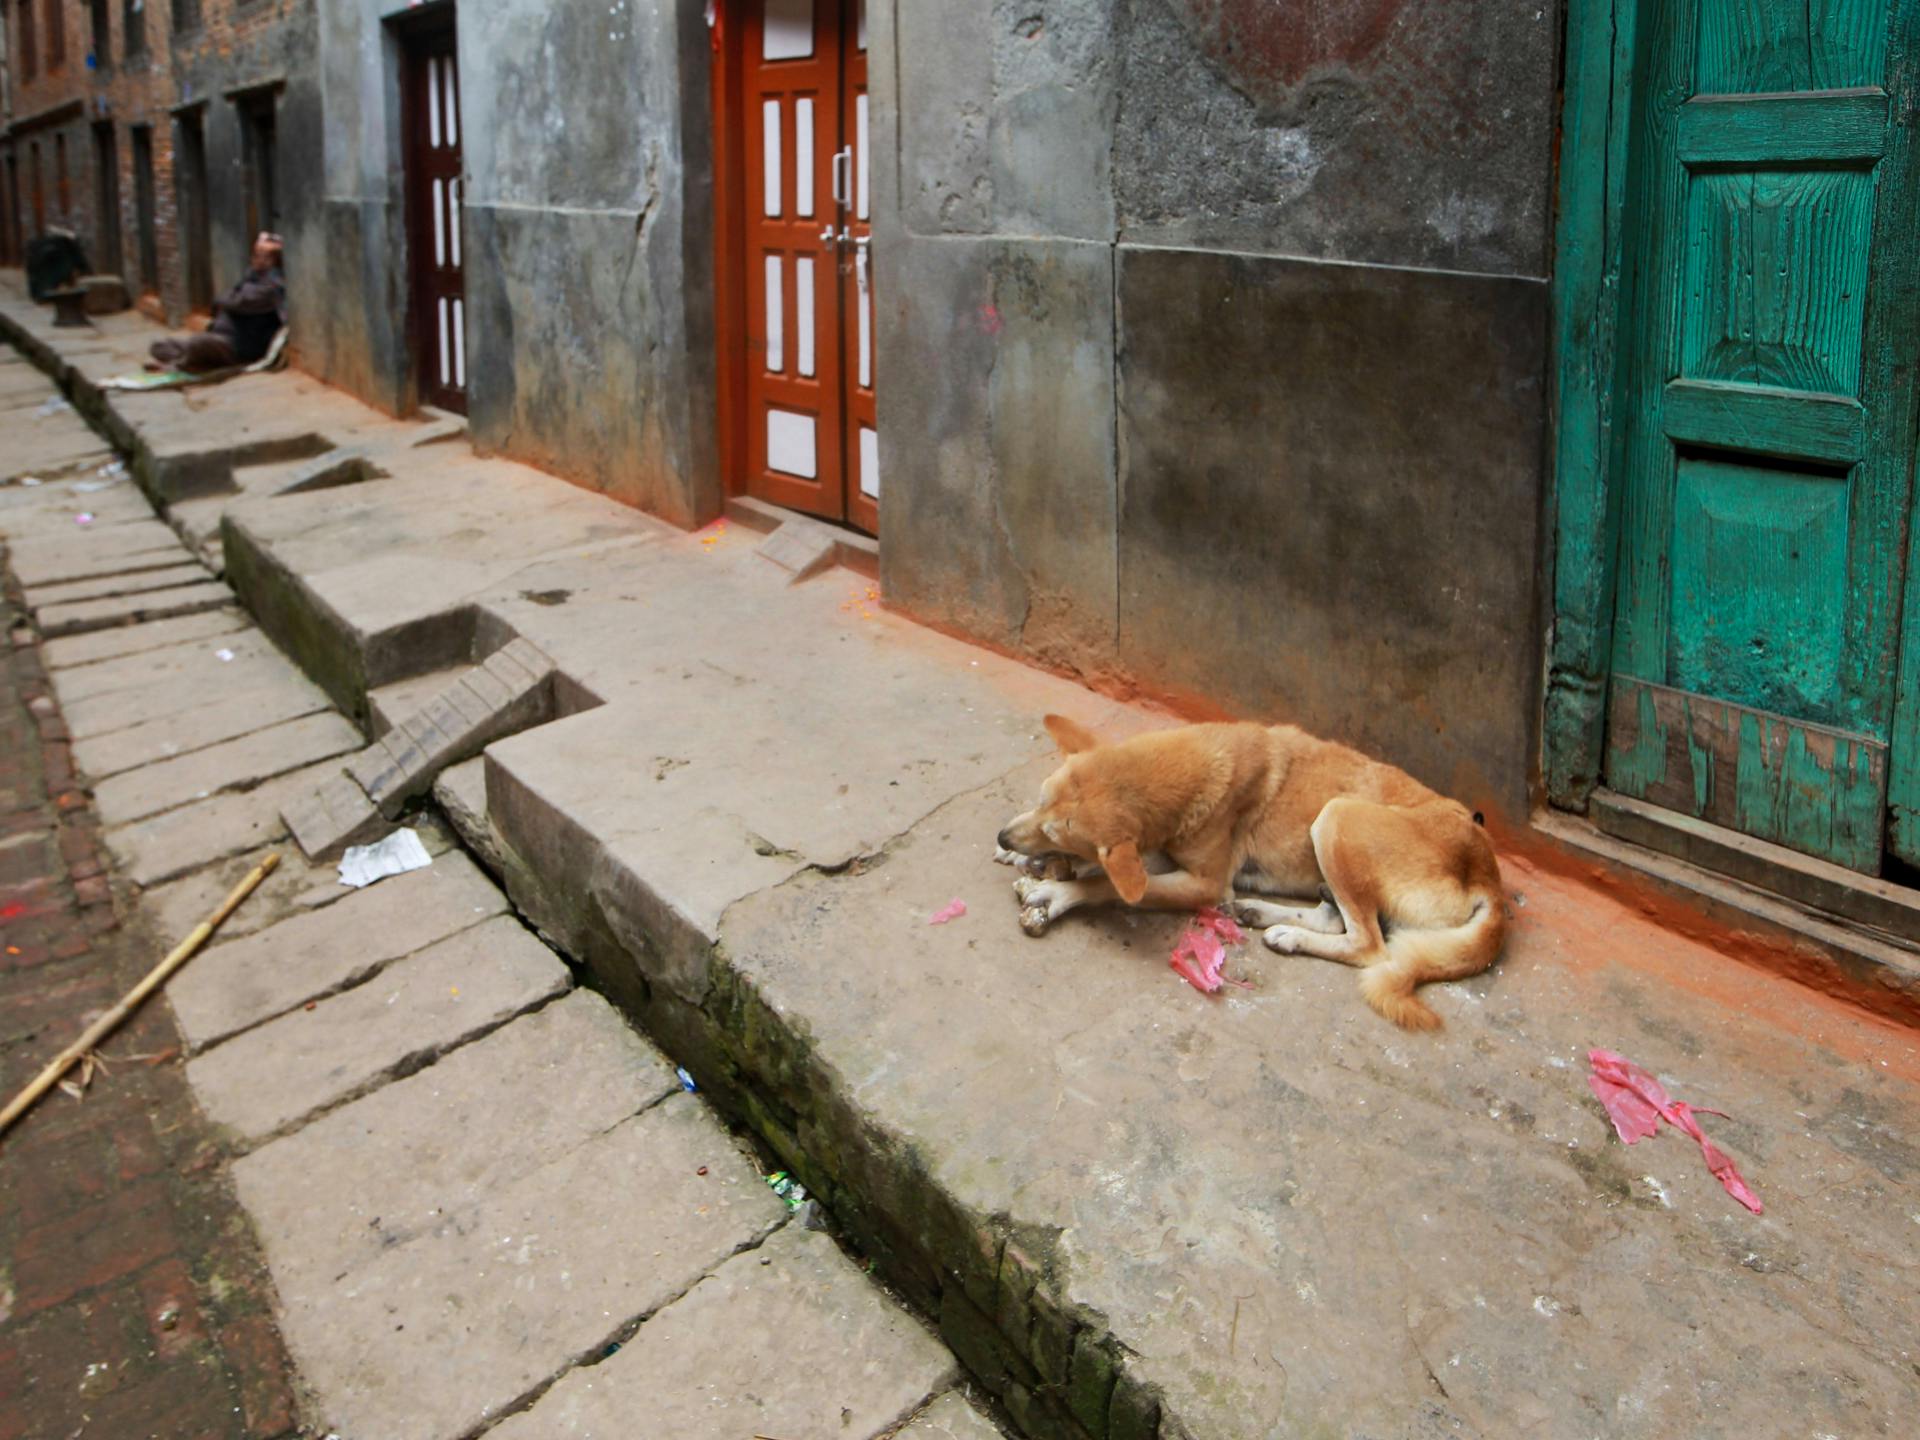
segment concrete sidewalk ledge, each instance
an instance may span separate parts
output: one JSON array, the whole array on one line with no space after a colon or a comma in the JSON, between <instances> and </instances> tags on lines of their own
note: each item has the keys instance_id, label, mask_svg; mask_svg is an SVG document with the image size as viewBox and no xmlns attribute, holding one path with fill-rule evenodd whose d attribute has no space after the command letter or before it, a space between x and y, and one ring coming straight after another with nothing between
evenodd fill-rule
<instances>
[{"instance_id":1,"label":"concrete sidewalk ledge","mask_svg":"<svg viewBox=\"0 0 1920 1440\"><path fill-rule=\"evenodd\" d=\"M1181 919L1119 910L1071 916L1040 941L1024 938L992 837L1055 763L1038 718L1055 709L1113 735L1160 720L909 624L871 604L869 581L834 570L798 584L753 553L757 535L684 536L525 468L460 454L458 480L388 462L393 478L297 495L236 494L223 517L229 573L268 631L338 700L363 715L368 688L465 662L519 636L554 660L555 719L485 749L483 798L459 775L466 827L488 826L511 900L797 1174L1036 1440L1267 1440L1274 1435L1899 1433L1913 1407L1911 1215L1920 1212L1920 1038L1727 956L1560 872L1505 856L1513 919L1506 956L1486 975L1426 992L1448 1029L1409 1037L1367 1011L1346 968L1240 947L1229 968L1255 988L1201 997L1167 969ZM1769 1207L1758 1217L1738 1208L1676 1135L1624 1149L1584 1083L1592 1046L1622 1050L1692 1104L1729 1112L1707 1123ZM176 848L213 859L270 823L213 799L191 833L163 814L110 836L148 880L180 873ZM599 1412L567 1382L510 1425L530 1434L546 1415ZM327 431L347 444L394 422L330 412ZM296 1010L196 1059L202 1066L284 1024L317 1018ZM389 983L387 973L318 1007L341 1016ZM968 914L937 928L927 918L958 896ZM242 1124L291 1124L276 1102ZM420 451L422 465L451 463L452 443ZM604 1372L652 1375L645 1355ZM296 776L263 785L284 805ZM298 377L257 377L293 396Z\"/></svg>"}]
</instances>

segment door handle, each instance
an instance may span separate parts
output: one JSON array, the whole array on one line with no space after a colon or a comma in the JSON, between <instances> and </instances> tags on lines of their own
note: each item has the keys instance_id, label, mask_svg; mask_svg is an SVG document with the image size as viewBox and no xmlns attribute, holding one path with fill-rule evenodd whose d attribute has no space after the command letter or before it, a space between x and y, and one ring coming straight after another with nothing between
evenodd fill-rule
<instances>
[{"instance_id":1,"label":"door handle","mask_svg":"<svg viewBox=\"0 0 1920 1440\"><path fill-rule=\"evenodd\" d=\"M837 248L839 238L833 226L827 225L822 231L819 237L824 250L831 252ZM844 236L844 231L839 233Z\"/></svg>"},{"instance_id":2,"label":"door handle","mask_svg":"<svg viewBox=\"0 0 1920 1440\"><path fill-rule=\"evenodd\" d=\"M843 208L851 202L852 147L849 145L836 152L832 158L830 168L830 194L835 204Z\"/></svg>"}]
</instances>

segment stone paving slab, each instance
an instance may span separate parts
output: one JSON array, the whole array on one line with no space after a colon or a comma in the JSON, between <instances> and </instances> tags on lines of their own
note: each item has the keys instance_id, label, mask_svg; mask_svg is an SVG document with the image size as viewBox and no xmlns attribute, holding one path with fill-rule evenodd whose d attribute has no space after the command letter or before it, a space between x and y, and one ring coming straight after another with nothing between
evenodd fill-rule
<instances>
[{"instance_id":1,"label":"stone paving slab","mask_svg":"<svg viewBox=\"0 0 1920 1440\"><path fill-rule=\"evenodd\" d=\"M158 520L107 525L97 530L77 530L73 537L38 539L12 546L11 563L20 585L28 587L180 564L192 558L171 529Z\"/></svg>"},{"instance_id":2,"label":"stone paving slab","mask_svg":"<svg viewBox=\"0 0 1920 1440\"><path fill-rule=\"evenodd\" d=\"M345 898L242 938L226 939L201 953L169 983L168 993L191 1054L248 1028L369 979L388 964L507 912L506 897L460 853L443 854L431 865L354 890L333 882Z\"/></svg>"},{"instance_id":3,"label":"stone paving slab","mask_svg":"<svg viewBox=\"0 0 1920 1440\"><path fill-rule=\"evenodd\" d=\"M410 1072L464 1041L476 1038L566 990L571 981L561 960L515 920L500 916L387 966L372 981L254 1028L188 1062L187 1074L209 1117L248 1142L290 1130L317 1113L365 1092L380 1081Z\"/></svg>"},{"instance_id":4,"label":"stone paving slab","mask_svg":"<svg viewBox=\"0 0 1920 1440\"><path fill-rule=\"evenodd\" d=\"M340 883L336 865L311 865L291 847L282 847L280 864L216 933L220 944L363 893ZM169 943L183 937L212 911L256 862L250 853L214 860L193 873L146 890L141 897L141 912ZM458 848L452 834L431 815L423 814L410 819L428 854L436 859Z\"/></svg>"},{"instance_id":5,"label":"stone paving slab","mask_svg":"<svg viewBox=\"0 0 1920 1440\"><path fill-rule=\"evenodd\" d=\"M470 1232L473 1215L490 1197L681 1089L670 1064L596 993L580 989L450 1054L418 1073L383 1087L240 1159L233 1168L236 1187L270 1253L281 1291L313 1292L332 1286L393 1247L448 1228ZM736 1176L716 1181L724 1189L756 1182ZM636 1233L635 1247L659 1248L649 1237Z\"/></svg>"},{"instance_id":6,"label":"stone paving slab","mask_svg":"<svg viewBox=\"0 0 1920 1440\"><path fill-rule=\"evenodd\" d=\"M233 597L223 584L208 578L195 583L85 601L42 605L35 610L35 621L42 634L49 638L179 616L230 605Z\"/></svg>"},{"instance_id":7,"label":"stone paving slab","mask_svg":"<svg viewBox=\"0 0 1920 1440\"><path fill-rule=\"evenodd\" d=\"M970 1404L957 1392L950 1392L935 1400L898 1433L897 1440L1000 1440L1003 1432Z\"/></svg>"},{"instance_id":8,"label":"stone paving slab","mask_svg":"<svg viewBox=\"0 0 1920 1440\"><path fill-rule=\"evenodd\" d=\"M209 704L257 683L303 678L260 631L245 628L135 654L123 655L55 673L54 682L74 735L95 735Z\"/></svg>"},{"instance_id":9,"label":"stone paving slab","mask_svg":"<svg viewBox=\"0 0 1920 1440\"><path fill-rule=\"evenodd\" d=\"M252 685L204 705L91 737L76 737L73 743L74 762L82 775L97 781L133 769L194 752L259 730L332 709L324 694L289 668L276 682Z\"/></svg>"},{"instance_id":10,"label":"stone paving slab","mask_svg":"<svg viewBox=\"0 0 1920 1440\"><path fill-rule=\"evenodd\" d=\"M207 580L209 576L204 566L191 562L162 568L40 586L26 590L24 597L30 607L59 605L169 588Z\"/></svg>"},{"instance_id":11,"label":"stone paving slab","mask_svg":"<svg viewBox=\"0 0 1920 1440\"><path fill-rule=\"evenodd\" d=\"M488 1432L499 1440L544 1440L556 1436L632 1437L636 1440L744 1440L753 1436L869 1440L886 1435L955 1377L951 1356L921 1324L872 1285L827 1236L789 1224L758 1249L732 1258L683 1297L648 1319L621 1349L599 1364L566 1375L529 1409Z\"/></svg>"},{"instance_id":12,"label":"stone paving slab","mask_svg":"<svg viewBox=\"0 0 1920 1440\"><path fill-rule=\"evenodd\" d=\"M43 644L42 656L51 671L85 668L118 657L148 657L173 646L250 629L252 624L238 605L228 608L106 632L64 638Z\"/></svg>"},{"instance_id":13,"label":"stone paving slab","mask_svg":"<svg viewBox=\"0 0 1920 1440\"><path fill-rule=\"evenodd\" d=\"M674 1096L492 1193L469 1215L386 1251L338 1281L279 1277L274 1242L269 1241L290 1349L329 1424L340 1434L394 1440L450 1440L467 1434L579 1360L598 1353L635 1320L669 1303L730 1254L758 1241L786 1215L727 1134L693 1096ZM751 1384L737 1350L720 1372L730 1387ZM664 1436L692 1434L648 1419L648 1433ZM722 1344L740 1345L743 1316L737 1316ZM850 1341L891 1338L877 1327L874 1333L841 1334ZM564 1428L536 1428L541 1436L585 1433ZM754 1272L765 1270L751 1251L740 1258ZM820 1283L831 1273L822 1265L804 1280ZM857 1271L833 1252L859 1287Z\"/></svg>"},{"instance_id":14,"label":"stone paving slab","mask_svg":"<svg viewBox=\"0 0 1920 1440\"><path fill-rule=\"evenodd\" d=\"M358 749L363 739L351 723L331 711L278 725L102 781L92 788L96 807L105 825L118 826L231 789L246 789L295 768Z\"/></svg>"},{"instance_id":15,"label":"stone paving slab","mask_svg":"<svg viewBox=\"0 0 1920 1440\"><path fill-rule=\"evenodd\" d=\"M226 793L108 831L103 838L128 879L143 888L172 880L213 861L244 853L253 854L286 836L279 808L302 787L310 787L327 771L327 761L279 776L249 791Z\"/></svg>"}]
</instances>

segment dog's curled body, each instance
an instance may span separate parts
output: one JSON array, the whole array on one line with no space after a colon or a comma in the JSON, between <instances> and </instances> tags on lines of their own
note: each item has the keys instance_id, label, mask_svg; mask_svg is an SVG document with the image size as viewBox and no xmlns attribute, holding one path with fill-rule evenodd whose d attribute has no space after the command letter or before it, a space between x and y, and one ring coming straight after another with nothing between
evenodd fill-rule
<instances>
[{"instance_id":1,"label":"dog's curled body","mask_svg":"<svg viewBox=\"0 0 1920 1440\"><path fill-rule=\"evenodd\" d=\"M1362 969L1362 994L1376 1011L1408 1029L1436 1028L1440 1017L1412 992L1422 983L1475 975L1494 962L1504 937L1506 911L1492 843L1464 806L1433 792L1403 771L1289 726L1214 724L1177 727L1105 745L1070 719L1048 715L1045 723L1067 758L1043 784L1040 806L1012 820L999 836L1004 849L1029 855L1065 853L1099 864L1104 874L1018 881L1025 928L1036 934L1072 907L1120 898L1129 904L1174 910L1226 903L1243 922L1260 926L1270 949L1336 960ZM1172 860L1172 871L1148 875L1141 856L1156 849ZM1294 904L1236 895L1236 889L1291 899Z\"/></svg>"}]
</instances>

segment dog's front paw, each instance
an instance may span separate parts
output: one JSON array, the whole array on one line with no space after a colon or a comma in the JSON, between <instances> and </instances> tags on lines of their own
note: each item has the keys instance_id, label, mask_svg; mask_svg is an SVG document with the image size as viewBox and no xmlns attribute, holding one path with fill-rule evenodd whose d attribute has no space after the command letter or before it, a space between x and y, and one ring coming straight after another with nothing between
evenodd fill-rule
<instances>
[{"instance_id":1,"label":"dog's front paw","mask_svg":"<svg viewBox=\"0 0 1920 1440\"><path fill-rule=\"evenodd\" d=\"M1020 927L1030 937L1040 937L1045 933L1051 922L1051 916L1046 905L1025 906L1020 912Z\"/></svg>"},{"instance_id":2,"label":"dog's front paw","mask_svg":"<svg viewBox=\"0 0 1920 1440\"><path fill-rule=\"evenodd\" d=\"M1003 847L997 847L993 858L996 863L1010 866L1023 867L1029 858L1020 852Z\"/></svg>"},{"instance_id":3,"label":"dog's front paw","mask_svg":"<svg viewBox=\"0 0 1920 1440\"><path fill-rule=\"evenodd\" d=\"M1248 931L1265 930L1268 926L1271 907L1259 899L1233 898L1220 907L1225 914Z\"/></svg>"},{"instance_id":4,"label":"dog's front paw","mask_svg":"<svg viewBox=\"0 0 1920 1440\"><path fill-rule=\"evenodd\" d=\"M1023 906L1027 903L1033 891L1047 882L1030 875L1024 874L1015 880L1012 888L1017 899Z\"/></svg>"},{"instance_id":5,"label":"dog's front paw","mask_svg":"<svg viewBox=\"0 0 1920 1440\"><path fill-rule=\"evenodd\" d=\"M1262 936L1263 943L1271 950L1283 954L1302 954L1302 943L1306 933L1296 927L1283 924L1276 924L1263 931Z\"/></svg>"}]
</instances>

